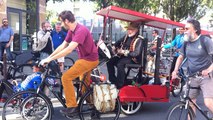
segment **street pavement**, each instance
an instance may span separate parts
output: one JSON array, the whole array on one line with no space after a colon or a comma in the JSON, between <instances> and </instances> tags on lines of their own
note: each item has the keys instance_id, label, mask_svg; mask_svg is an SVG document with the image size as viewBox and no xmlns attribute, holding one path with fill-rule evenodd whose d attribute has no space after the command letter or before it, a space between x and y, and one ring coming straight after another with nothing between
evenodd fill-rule
<instances>
[{"instance_id":1,"label":"street pavement","mask_svg":"<svg viewBox=\"0 0 213 120\"><path fill-rule=\"evenodd\" d=\"M142 107L136 114L132 115L127 115L121 114L120 116L120 120L165 120L166 114L170 106L179 100L179 97L176 98L171 95L170 96L170 101L166 103L143 103L143 105ZM63 108L61 104L54 98L53 101L54 113L53 120L66 120L69 118L66 118L60 114L59 110ZM202 98L203 99L202 95L200 95L197 102L200 107L205 110L207 110L208 109L204 106L203 102ZM205 120L201 115L200 113L197 113L197 117L196 120ZM103 67L101 69L102 72L107 76L106 66L104 64ZM77 54L75 52L72 54L68 56L72 57L75 61L77 58ZM0 115L1 115L2 112L2 107L3 103L0 103ZM0 117L0 120L1 120L1 116ZM78 119L77 117L76 119Z\"/></svg>"},{"instance_id":2,"label":"street pavement","mask_svg":"<svg viewBox=\"0 0 213 120\"><path fill-rule=\"evenodd\" d=\"M171 102L165 103L143 103L143 105L140 111L133 115L127 115L121 114L120 116L120 120L165 120L166 114L170 106L179 100L179 98L174 98L171 94L170 101ZM68 118L66 118L60 114L59 110L63 108L59 102L55 101L53 102L54 110L53 120L68 120ZM202 97L203 96L200 96L198 101L198 105L200 105L205 111L206 109L203 104ZM198 113L197 116L196 120L206 120L200 115L202 114ZM0 115L2 112L2 108L0 108ZM72 120L78 120L78 118L74 119ZM1 120L1 117L0 119Z\"/></svg>"}]
</instances>

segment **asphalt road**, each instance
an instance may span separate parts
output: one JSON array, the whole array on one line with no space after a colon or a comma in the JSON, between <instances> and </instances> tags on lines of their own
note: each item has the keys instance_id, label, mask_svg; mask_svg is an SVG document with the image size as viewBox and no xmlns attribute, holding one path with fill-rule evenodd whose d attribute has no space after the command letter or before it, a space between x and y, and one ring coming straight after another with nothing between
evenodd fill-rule
<instances>
[{"instance_id":1,"label":"asphalt road","mask_svg":"<svg viewBox=\"0 0 213 120\"><path fill-rule=\"evenodd\" d=\"M127 115L121 114L120 116L120 120L165 120L166 114L170 106L179 100L179 98L174 98L171 94L170 98L170 102L164 103L143 103L143 105L142 107L136 114L132 115ZM59 111L62 107L59 103L55 103L54 105L54 109L55 113L53 117L53 120L68 120L68 118L66 118L59 113ZM204 107L202 99L202 95L201 95L198 100L198 104L202 109L206 110L206 107ZM196 120L205 120L201 115L200 113L197 113L197 117ZM74 120L78 120L77 118Z\"/></svg>"}]
</instances>

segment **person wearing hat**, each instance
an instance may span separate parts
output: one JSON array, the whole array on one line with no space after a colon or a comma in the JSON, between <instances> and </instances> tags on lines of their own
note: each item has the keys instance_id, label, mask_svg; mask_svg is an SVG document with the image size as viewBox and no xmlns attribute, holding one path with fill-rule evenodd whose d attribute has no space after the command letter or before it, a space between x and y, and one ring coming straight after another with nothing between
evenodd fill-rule
<instances>
[{"instance_id":1,"label":"person wearing hat","mask_svg":"<svg viewBox=\"0 0 213 120\"><path fill-rule=\"evenodd\" d=\"M135 22L131 22L127 27L127 34L122 38L116 42L112 48L113 52L117 54L107 62L107 67L108 71L109 79L112 84L115 84L118 89L120 89L124 84L126 74L125 71L125 65L128 64L134 63L138 63L141 61L142 47L142 40L145 39L141 36L139 34L140 23ZM117 68L117 72L115 72L115 65ZM117 73L117 75L114 74Z\"/></svg>"},{"instance_id":2,"label":"person wearing hat","mask_svg":"<svg viewBox=\"0 0 213 120\"><path fill-rule=\"evenodd\" d=\"M27 76L25 80L20 83L19 83L15 80L12 81L12 82L14 86L13 88L14 92L16 92L26 90L34 90L38 88L38 87L41 83L42 79L41 75L44 71L44 68L41 66L39 66L39 61L37 61L33 63L33 74Z\"/></svg>"}]
</instances>

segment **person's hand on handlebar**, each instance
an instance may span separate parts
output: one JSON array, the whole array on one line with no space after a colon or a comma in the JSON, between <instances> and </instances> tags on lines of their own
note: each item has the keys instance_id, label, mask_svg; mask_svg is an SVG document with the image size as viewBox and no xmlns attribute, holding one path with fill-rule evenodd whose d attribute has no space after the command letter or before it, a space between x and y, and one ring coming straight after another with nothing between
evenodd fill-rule
<instances>
[{"instance_id":1,"label":"person's hand on handlebar","mask_svg":"<svg viewBox=\"0 0 213 120\"><path fill-rule=\"evenodd\" d=\"M202 76L206 76L210 74L208 73L211 73L211 70L207 69L206 69L202 71Z\"/></svg>"},{"instance_id":2,"label":"person's hand on handlebar","mask_svg":"<svg viewBox=\"0 0 213 120\"><path fill-rule=\"evenodd\" d=\"M174 79L178 78L178 71L173 71L172 74L172 79Z\"/></svg>"},{"instance_id":3,"label":"person's hand on handlebar","mask_svg":"<svg viewBox=\"0 0 213 120\"><path fill-rule=\"evenodd\" d=\"M50 62L52 60L48 57L40 61L39 65L44 66Z\"/></svg>"}]
</instances>

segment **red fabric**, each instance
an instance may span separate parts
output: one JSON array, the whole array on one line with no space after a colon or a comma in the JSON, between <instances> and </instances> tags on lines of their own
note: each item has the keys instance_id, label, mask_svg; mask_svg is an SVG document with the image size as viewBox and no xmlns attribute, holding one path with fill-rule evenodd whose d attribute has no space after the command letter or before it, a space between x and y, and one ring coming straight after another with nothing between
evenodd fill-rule
<instances>
[{"instance_id":1,"label":"red fabric","mask_svg":"<svg viewBox=\"0 0 213 120\"><path fill-rule=\"evenodd\" d=\"M120 89L119 96L121 102L136 102L140 101L143 102L168 102L169 100L169 88L165 86L157 85L143 85L140 87L134 86L128 85L130 86L126 86Z\"/></svg>"}]
</instances>

